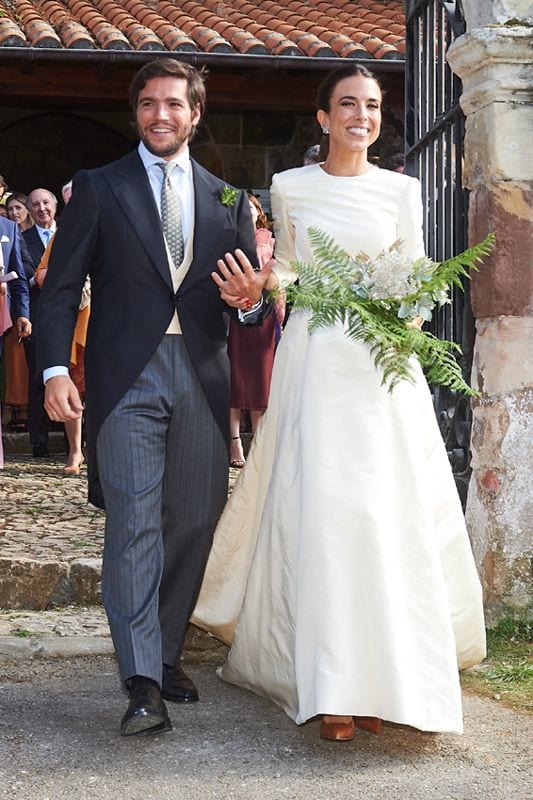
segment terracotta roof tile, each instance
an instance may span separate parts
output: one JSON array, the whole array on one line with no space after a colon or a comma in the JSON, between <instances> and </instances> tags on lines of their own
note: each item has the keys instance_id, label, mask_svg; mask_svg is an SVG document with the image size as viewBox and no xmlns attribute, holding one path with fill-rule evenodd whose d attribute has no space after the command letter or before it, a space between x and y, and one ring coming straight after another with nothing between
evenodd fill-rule
<instances>
[{"instance_id":1,"label":"terracotta roof tile","mask_svg":"<svg viewBox=\"0 0 533 800\"><path fill-rule=\"evenodd\" d=\"M42 16L29 0L20 0L17 3L17 18L25 33L27 39L32 47L55 48L61 47L61 41L55 31L46 18Z\"/></svg>"},{"instance_id":2,"label":"terracotta roof tile","mask_svg":"<svg viewBox=\"0 0 533 800\"><path fill-rule=\"evenodd\" d=\"M405 51L405 20L402 0L292 0L278 2L271 0L145 0L0 0L0 47L146 50L179 52L188 51L274 55L296 55L313 58L330 57L360 57L384 59L402 59Z\"/></svg>"},{"instance_id":3,"label":"terracotta roof tile","mask_svg":"<svg viewBox=\"0 0 533 800\"><path fill-rule=\"evenodd\" d=\"M0 18L0 46L9 47L23 47L28 45L24 32L15 21L8 17Z\"/></svg>"}]
</instances>

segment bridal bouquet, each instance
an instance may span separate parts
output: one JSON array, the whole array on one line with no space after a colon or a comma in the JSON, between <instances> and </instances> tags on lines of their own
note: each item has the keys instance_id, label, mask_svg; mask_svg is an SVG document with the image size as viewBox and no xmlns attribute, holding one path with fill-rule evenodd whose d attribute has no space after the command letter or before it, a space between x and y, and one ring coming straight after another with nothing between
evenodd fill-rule
<instances>
[{"instance_id":1,"label":"bridal bouquet","mask_svg":"<svg viewBox=\"0 0 533 800\"><path fill-rule=\"evenodd\" d=\"M309 228L308 233L315 260L312 264L298 262L292 265L299 277L299 283L285 288L287 299L294 307L310 311L309 332L341 322L345 325L347 335L353 340L368 344L376 366L383 371L382 383L391 391L400 380L413 380L410 358L415 355L425 370L428 381L461 391L470 396L480 396L465 381L455 355L461 352L457 343L441 339L408 323L418 317L429 322L434 308L450 302L450 288L454 285L462 289L462 281L492 249L495 235L489 234L484 241L445 261L436 263L425 257L414 262L407 260L401 251L401 241L396 243L373 259L361 252L355 255L347 253L323 232L316 228Z\"/></svg>"}]
</instances>

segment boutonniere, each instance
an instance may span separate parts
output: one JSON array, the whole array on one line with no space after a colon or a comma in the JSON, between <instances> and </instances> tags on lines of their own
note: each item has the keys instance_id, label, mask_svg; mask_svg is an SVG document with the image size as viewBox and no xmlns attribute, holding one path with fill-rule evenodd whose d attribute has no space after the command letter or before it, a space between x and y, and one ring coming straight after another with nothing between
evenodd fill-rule
<instances>
[{"instance_id":1,"label":"boutonniere","mask_svg":"<svg viewBox=\"0 0 533 800\"><path fill-rule=\"evenodd\" d=\"M220 201L224 206L230 207L234 205L236 201L239 191L238 189L225 185L220 193Z\"/></svg>"}]
</instances>

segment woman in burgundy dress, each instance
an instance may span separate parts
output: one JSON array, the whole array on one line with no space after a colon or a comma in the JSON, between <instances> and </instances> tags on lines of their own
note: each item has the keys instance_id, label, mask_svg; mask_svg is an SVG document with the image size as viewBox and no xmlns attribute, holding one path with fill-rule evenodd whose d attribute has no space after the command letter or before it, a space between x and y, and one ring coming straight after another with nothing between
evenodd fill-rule
<instances>
[{"instance_id":1,"label":"woman in burgundy dress","mask_svg":"<svg viewBox=\"0 0 533 800\"><path fill-rule=\"evenodd\" d=\"M231 369L231 383L230 420L231 436L230 463L232 467L241 468L244 464L244 456L240 434L241 415L243 410L249 410L251 419L252 433L255 433L258 422L267 407L275 349L280 333L284 310L276 300L274 312L267 317L261 326L243 326L230 320L228 347ZM249 194L250 209L256 230L257 253L261 267L265 265L272 257L275 239L269 229L266 215L258 199L253 195Z\"/></svg>"}]
</instances>

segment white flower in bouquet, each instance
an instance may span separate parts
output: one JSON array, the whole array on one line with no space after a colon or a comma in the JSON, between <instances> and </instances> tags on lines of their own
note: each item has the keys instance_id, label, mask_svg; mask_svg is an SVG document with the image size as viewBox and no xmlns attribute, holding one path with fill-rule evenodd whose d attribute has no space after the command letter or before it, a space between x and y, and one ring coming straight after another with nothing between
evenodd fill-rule
<instances>
[{"instance_id":1,"label":"white flower in bouquet","mask_svg":"<svg viewBox=\"0 0 533 800\"><path fill-rule=\"evenodd\" d=\"M292 265L299 276L299 285L286 287L287 302L310 311L309 329L311 333L322 327L343 323L350 338L368 343L376 366L384 372L382 382L391 391L400 380L413 380L409 360L414 354L425 369L429 382L441 384L473 396L479 395L466 383L454 354L461 351L457 343L438 339L430 333L405 324L418 316L427 321L431 320L433 308L450 302L450 286L455 285L462 288L462 281L492 249L495 235L489 234L483 242L443 262L437 263L426 257L411 262L403 252L399 241L373 259L363 252L353 255L346 252L318 228L309 228L308 233L315 260L314 264L298 263Z\"/></svg>"},{"instance_id":2,"label":"white flower in bouquet","mask_svg":"<svg viewBox=\"0 0 533 800\"><path fill-rule=\"evenodd\" d=\"M400 298L413 292L414 288L412 280L415 273L414 266L411 261L407 260L401 248L401 242L397 242L387 250L383 251L373 260L369 261L371 273L373 277L373 285L369 294L372 299ZM431 261L424 256L415 264L432 265Z\"/></svg>"}]
</instances>

